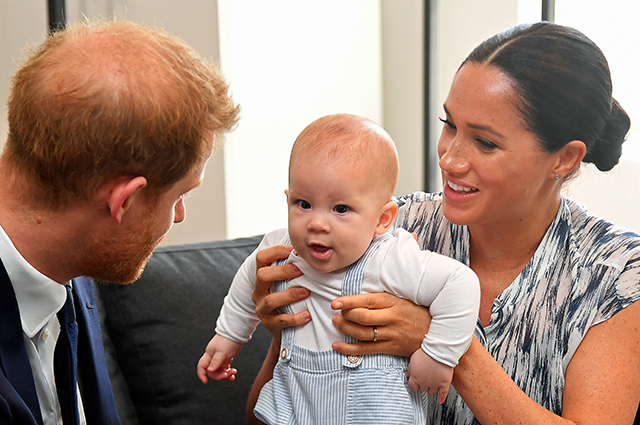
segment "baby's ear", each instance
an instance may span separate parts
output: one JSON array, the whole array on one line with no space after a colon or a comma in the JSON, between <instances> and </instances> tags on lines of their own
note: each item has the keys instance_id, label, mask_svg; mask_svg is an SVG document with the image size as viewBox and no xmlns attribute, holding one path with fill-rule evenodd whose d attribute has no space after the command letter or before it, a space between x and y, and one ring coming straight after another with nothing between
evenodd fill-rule
<instances>
[{"instance_id":1,"label":"baby's ear","mask_svg":"<svg viewBox=\"0 0 640 425\"><path fill-rule=\"evenodd\" d=\"M378 224L376 228L375 233L378 235L382 234L388 231L393 224L396 217L398 210L398 205L394 202L390 201L385 204L382 209Z\"/></svg>"}]
</instances>

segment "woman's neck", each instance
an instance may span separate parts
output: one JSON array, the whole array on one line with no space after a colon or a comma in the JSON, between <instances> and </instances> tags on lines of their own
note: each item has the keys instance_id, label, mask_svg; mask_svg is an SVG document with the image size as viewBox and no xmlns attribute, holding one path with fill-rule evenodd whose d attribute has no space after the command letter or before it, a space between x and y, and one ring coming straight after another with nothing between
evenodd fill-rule
<instances>
[{"instance_id":1,"label":"woman's neck","mask_svg":"<svg viewBox=\"0 0 640 425\"><path fill-rule=\"evenodd\" d=\"M484 267L495 263L498 268L507 267L514 264L527 263L539 245L556 215L560 204L560 195L556 200L549 202L546 207L540 206L529 212L524 216L504 217L488 223L468 225L470 237L470 262L480 262Z\"/></svg>"},{"instance_id":2,"label":"woman's neck","mask_svg":"<svg viewBox=\"0 0 640 425\"><path fill-rule=\"evenodd\" d=\"M470 266L478 276L481 286L481 298L480 319L484 326L489 324L492 304L496 297L509 286L522 271L534 254L540 244L557 213L560 202L559 195L557 201L550 204L547 208L538 208L523 218L506 219L490 224L483 224L469 225L470 243Z\"/></svg>"}]
</instances>

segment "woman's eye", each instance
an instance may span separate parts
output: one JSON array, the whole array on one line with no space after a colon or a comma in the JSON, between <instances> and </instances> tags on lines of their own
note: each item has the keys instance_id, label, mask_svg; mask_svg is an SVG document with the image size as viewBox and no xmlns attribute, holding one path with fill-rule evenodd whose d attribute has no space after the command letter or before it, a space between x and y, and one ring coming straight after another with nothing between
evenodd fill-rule
<instances>
[{"instance_id":1,"label":"woman's eye","mask_svg":"<svg viewBox=\"0 0 640 425\"><path fill-rule=\"evenodd\" d=\"M310 209L311 207L310 203L308 201L304 200L298 200L297 203L302 209Z\"/></svg>"},{"instance_id":2,"label":"woman's eye","mask_svg":"<svg viewBox=\"0 0 640 425\"><path fill-rule=\"evenodd\" d=\"M447 119L441 118L438 119L444 124L444 125L450 129L455 130L456 128L456 127L452 122Z\"/></svg>"},{"instance_id":3,"label":"woman's eye","mask_svg":"<svg viewBox=\"0 0 640 425\"><path fill-rule=\"evenodd\" d=\"M345 205L338 205L334 207L334 211L338 213L339 214L343 214L349 211L349 207Z\"/></svg>"},{"instance_id":4,"label":"woman's eye","mask_svg":"<svg viewBox=\"0 0 640 425\"><path fill-rule=\"evenodd\" d=\"M477 138L476 141L480 144L481 148L485 149L486 150L492 150L498 147L496 146L498 145L494 144L494 143L482 138Z\"/></svg>"}]
</instances>

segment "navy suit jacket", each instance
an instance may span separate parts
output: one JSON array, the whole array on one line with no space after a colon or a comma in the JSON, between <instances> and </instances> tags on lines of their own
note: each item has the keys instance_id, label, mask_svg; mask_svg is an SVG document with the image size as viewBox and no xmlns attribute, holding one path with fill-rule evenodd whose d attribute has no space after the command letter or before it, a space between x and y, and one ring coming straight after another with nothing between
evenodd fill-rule
<instances>
[{"instance_id":1,"label":"navy suit jacket","mask_svg":"<svg viewBox=\"0 0 640 425\"><path fill-rule=\"evenodd\" d=\"M5 269L0 260L0 424L43 424L34 381L23 337L22 327L15 293ZM81 391L87 423L91 425L120 425L106 364L99 320L92 282L89 278L75 278L73 282L73 291L79 332L78 345L78 371L82 384Z\"/></svg>"}]
</instances>

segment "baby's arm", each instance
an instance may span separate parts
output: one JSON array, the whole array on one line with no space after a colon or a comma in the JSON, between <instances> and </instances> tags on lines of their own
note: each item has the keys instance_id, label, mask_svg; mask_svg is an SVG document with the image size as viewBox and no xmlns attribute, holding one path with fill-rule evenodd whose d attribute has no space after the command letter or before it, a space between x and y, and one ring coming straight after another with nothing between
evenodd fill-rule
<instances>
[{"instance_id":1,"label":"baby's arm","mask_svg":"<svg viewBox=\"0 0 640 425\"><path fill-rule=\"evenodd\" d=\"M197 370L197 374L201 381L206 384L209 378L216 380L228 379L234 381L237 370L229 368L233 359L239 352L243 345L233 341L218 334L216 334L211 340L207 346L205 352L198 362Z\"/></svg>"},{"instance_id":2,"label":"baby's arm","mask_svg":"<svg viewBox=\"0 0 640 425\"><path fill-rule=\"evenodd\" d=\"M225 299L216 323L216 333L234 341L245 343L250 339L252 334L260 321L255 311L256 307L252 299L257 269L256 258L258 252L268 247L284 243L286 241L287 233L286 229L281 229L266 234L258 247L241 265L234 278L228 293Z\"/></svg>"},{"instance_id":3,"label":"baby's arm","mask_svg":"<svg viewBox=\"0 0 640 425\"><path fill-rule=\"evenodd\" d=\"M407 373L409 388L413 391L421 391L426 392L430 397L438 393L438 403L443 404L447 396L453 375L453 368L432 358L428 355L420 348L414 352L410 360Z\"/></svg>"},{"instance_id":4,"label":"baby's arm","mask_svg":"<svg viewBox=\"0 0 640 425\"><path fill-rule=\"evenodd\" d=\"M226 379L235 380L236 370L230 367L233 358L240 350L242 346L250 337L257 324L257 319L255 315L255 307L251 300L251 275L255 276L255 270L255 251L244 261L233 280L230 290L225 299L219 316L217 320L216 335L211 339L197 365L197 376L205 385L209 379L220 380Z\"/></svg>"},{"instance_id":5,"label":"baby's arm","mask_svg":"<svg viewBox=\"0 0 640 425\"><path fill-rule=\"evenodd\" d=\"M265 236L256 250L245 259L236 274L224 302L219 316L216 323L216 334L209 343L197 366L197 375L203 383L207 383L208 379L220 380L225 379L234 380L237 371L230 368L231 361L240 350L243 344L249 340L259 322L252 299L253 288L256 275L256 256L258 251L281 242L287 234L285 228L270 233Z\"/></svg>"},{"instance_id":6,"label":"baby's arm","mask_svg":"<svg viewBox=\"0 0 640 425\"><path fill-rule=\"evenodd\" d=\"M382 285L367 292L385 291L409 299L417 304L429 307L432 320L428 331L421 348L433 359L453 367L457 365L459 359L467 350L471 342L478 318L480 299L480 288L477 276L470 268L451 258L421 249L411 235L399 228L395 243L386 244L380 250L383 257L378 274Z\"/></svg>"},{"instance_id":7,"label":"baby's arm","mask_svg":"<svg viewBox=\"0 0 640 425\"><path fill-rule=\"evenodd\" d=\"M397 230L397 244L386 251L380 274L384 290L409 299L421 305L428 306L433 319L421 348L413 354L409 367L409 378L413 377L413 384L423 387L423 381L427 388L445 386L444 395L441 389L432 388L433 393L440 392L439 401L446 397L452 376L452 370L469 347L477 321L480 298L480 289L478 279L473 271L460 262L436 253L421 250L411 235L402 230ZM434 370L438 375L433 377L424 376ZM420 363L414 365L414 359Z\"/></svg>"}]
</instances>

